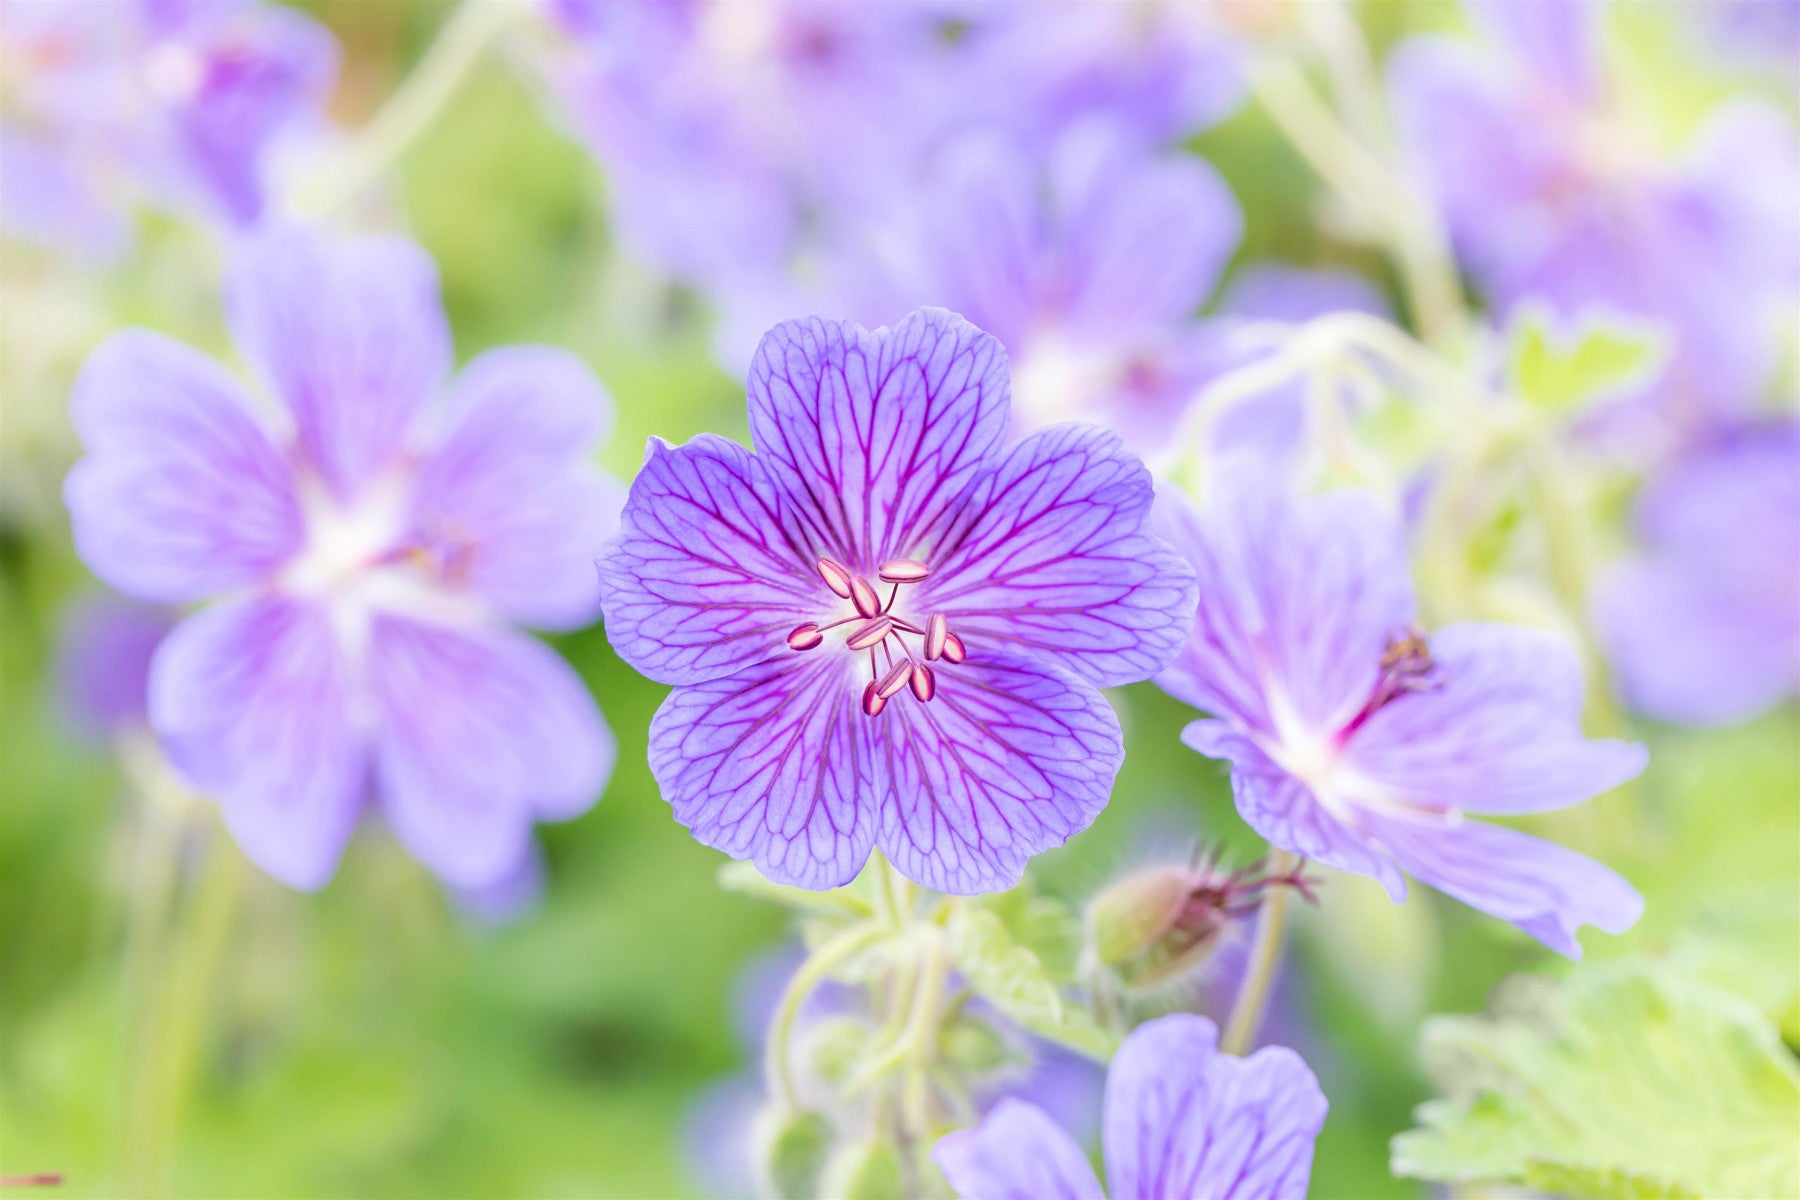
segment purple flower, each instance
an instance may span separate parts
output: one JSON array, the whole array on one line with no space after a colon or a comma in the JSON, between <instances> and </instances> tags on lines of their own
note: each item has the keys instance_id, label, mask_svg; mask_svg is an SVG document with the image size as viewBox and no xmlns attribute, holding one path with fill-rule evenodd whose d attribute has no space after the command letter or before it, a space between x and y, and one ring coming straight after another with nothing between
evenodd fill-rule
<instances>
[{"instance_id":1,"label":"purple flower","mask_svg":"<svg viewBox=\"0 0 1800 1200\"><path fill-rule=\"evenodd\" d=\"M908 877L942 891L998 890L1017 880L1027 859L1087 826L1105 803L1122 754L1117 717L1096 688L1147 678L1176 652L1193 606L1192 573L1171 549L1142 530L1153 493L1148 474L1116 436L1097 428L1064 424L1006 445L1010 403L1006 356L995 339L945 310L925 309L876 332L816 318L782 324L765 336L750 373L748 418L756 452L707 434L679 448L654 440L625 508L622 533L600 561L609 638L628 663L675 689L651 724L650 765L677 816L703 842L755 863L770 879L818 889L852 880L875 845Z\"/></svg>"},{"instance_id":2,"label":"purple flower","mask_svg":"<svg viewBox=\"0 0 1800 1200\"><path fill-rule=\"evenodd\" d=\"M976 1128L955 1132L938 1141L934 1156L957 1195L982 1200L1101 1199L1109 1193L1118 1200L1298 1200L1306 1195L1315 1142L1329 1106L1311 1071L1297 1054L1283 1047L1267 1047L1244 1059L1217 1052L1217 1027L1207 1018L1179 1012L1147 1022L1126 1038L1110 1067L1104 1103L1103 1140L1108 1187L1104 1190L1076 1140L1035 1105L1013 1099L999 1104Z\"/></svg>"},{"instance_id":3,"label":"purple flower","mask_svg":"<svg viewBox=\"0 0 1800 1200\"><path fill-rule=\"evenodd\" d=\"M1678 440L1718 420L1747 413L1764 394L1778 362L1789 310L1800 287L1800 224L1793 219L1792 197L1800 186L1800 149L1791 122L1773 106L1739 98L1716 110L1680 157L1667 154L1641 114L1629 111L1601 68L1599 4L1487 3L1469 5L1489 39L1478 46L1439 38L1414 38L1395 51L1390 73L1398 120L1420 174L1443 208L1460 256L1497 307L1505 310L1534 297L1574 315L1583 309L1609 310L1656 321L1673 334L1673 355L1653 397L1652 444Z\"/></svg>"},{"instance_id":4,"label":"purple flower","mask_svg":"<svg viewBox=\"0 0 1800 1200\"><path fill-rule=\"evenodd\" d=\"M243 0L122 0L100 13L78 4L25 2L8 5L0 51L9 73L9 106L0 124L0 205L8 233L93 250L117 249L126 239L131 204L147 201L190 209L232 228L260 220L266 206L265 186L273 155L299 134L324 127L324 106L337 71L337 47L323 25L286 7Z\"/></svg>"},{"instance_id":5,"label":"purple flower","mask_svg":"<svg viewBox=\"0 0 1800 1200\"><path fill-rule=\"evenodd\" d=\"M1213 715L1188 726L1182 740L1202 754L1231 761L1234 796L1243 819L1272 843L1331 867L1372 876L1398 901L1405 893L1402 870L1458 899L1510 922L1567 955L1580 957L1573 931L1586 922L1617 934L1636 922L1643 900L1620 876L1581 855L1515 831L1464 819L1464 812L1515 815L1565 808L1623 783L1641 771L1646 755L1639 745L1584 739L1579 722L1584 686L1578 658L1558 637L1523 627L1475 623L1447 625L1427 638L1414 626L1414 603L1400 527L1369 495L1349 490L1299 501L1261 479L1235 475L1227 464L1213 506L1203 513L1170 494L1158 506L1161 528L1197 568L1201 598L1195 626L1178 660L1156 680L1166 691Z\"/></svg>"},{"instance_id":6,"label":"purple flower","mask_svg":"<svg viewBox=\"0 0 1800 1200\"><path fill-rule=\"evenodd\" d=\"M328 878L370 796L408 849L455 887L495 884L526 853L533 819L573 817L592 804L610 770L613 744L585 687L561 659L508 622L567 628L591 621L598 606L587 563L615 526L616 490L588 462L607 417L605 396L585 366L563 350L509 346L477 356L446 389L452 353L432 262L416 245L396 239L327 240L283 230L248 241L230 279L227 314L239 351L258 370L274 402L266 407L216 361L172 339L140 329L116 334L90 357L75 386L71 414L87 450L64 487L78 552L99 577L125 593L161 604L212 600L182 622L157 651L150 671L149 722L189 780L220 800L227 826L252 860L291 886L318 887Z\"/></svg>"},{"instance_id":7,"label":"purple flower","mask_svg":"<svg viewBox=\"0 0 1800 1200\"><path fill-rule=\"evenodd\" d=\"M98 595L82 601L68 615L61 630L56 671L60 707L71 729L87 737L102 738L146 722L149 667L155 651L176 621L176 615L166 607L141 603L118 596Z\"/></svg>"},{"instance_id":8,"label":"purple flower","mask_svg":"<svg viewBox=\"0 0 1800 1200\"><path fill-rule=\"evenodd\" d=\"M1726 724L1750 718L1800 690L1800 424L1783 423L1740 431L1671 465L1643 491L1635 514L1646 554L1603 579L1597 598L1597 620L1624 694L1636 709L1659 719L1695 725Z\"/></svg>"}]
</instances>

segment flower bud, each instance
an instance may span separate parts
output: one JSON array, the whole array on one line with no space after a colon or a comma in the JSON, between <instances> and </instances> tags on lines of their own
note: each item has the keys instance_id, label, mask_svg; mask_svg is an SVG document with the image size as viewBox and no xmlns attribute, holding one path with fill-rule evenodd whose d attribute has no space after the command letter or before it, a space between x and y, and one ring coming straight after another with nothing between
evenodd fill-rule
<instances>
[{"instance_id":1,"label":"flower bud","mask_svg":"<svg viewBox=\"0 0 1800 1200\"><path fill-rule=\"evenodd\" d=\"M802 1053L812 1072L821 1082L836 1087L848 1080L854 1068L866 1054L875 1032L868 1021L852 1016L822 1018L813 1022L803 1035Z\"/></svg>"},{"instance_id":2,"label":"flower bud","mask_svg":"<svg viewBox=\"0 0 1800 1200\"><path fill-rule=\"evenodd\" d=\"M824 1171L819 1195L850 1200L894 1200L907 1194L900 1149L884 1141L872 1140L847 1144L832 1156Z\"/></svg>"},{"instance_id":3,"label":"flower bud","mask_svg":"<svg viewBox=\"0 0 1800 1200\"><path fill-rule=\"evenodd\" d=\"M992 1023L968 1012L962 1012L946 1024L939 1035L938 1055L944 1063L964 1079L983 1079L1011 1066L1028 1061L1028 1055L1024 1055L998 1031Z\"/></svg>"},{"instance_id":4,"label":"flower bud","mask_svg":"<svg viewBox=\"0 0 1800 1200\"><path fill-rule=\"evenodd\" d=\"M769 1193L780 1200L810 1200L820 1194L820 1183L834 1137L833 1127L823 1116L813 1112L785 1112L772 1108L759 1115L757 1126L757 1164Z\"/></svg>"}]
</instances>

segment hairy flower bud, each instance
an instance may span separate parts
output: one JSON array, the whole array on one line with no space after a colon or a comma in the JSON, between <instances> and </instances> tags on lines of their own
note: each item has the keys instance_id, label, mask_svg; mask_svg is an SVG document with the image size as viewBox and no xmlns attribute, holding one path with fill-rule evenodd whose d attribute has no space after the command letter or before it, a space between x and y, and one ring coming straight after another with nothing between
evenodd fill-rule
<instances>
[{"instance_id":1,"label":"hairy flower bud","mask_svg":"<svg viewBox=\"0 0 1800 1200\"><path fill-rule=\"evenodd\" d=\"M757 1165L769 1193L781 1200L809 1200L819 1194L821 1179L834 1138L833 1126L822 1115L812 1112L782 1112L772 1108L760 1115L757 1131Z\"/></svg>"},{"instance_id":2,"label":"hairy flower bud","mask_svg":"<svg viewBox=\"0 0 1800 1200\"><path fill-rule=\"evenodd\" d=\"M823 1173L820 1195L855 1200L886 1200L908 1194L900 1149L884 1141L872 1140L846 1145L832 1156Z\"/></svg>"}]
</instances>

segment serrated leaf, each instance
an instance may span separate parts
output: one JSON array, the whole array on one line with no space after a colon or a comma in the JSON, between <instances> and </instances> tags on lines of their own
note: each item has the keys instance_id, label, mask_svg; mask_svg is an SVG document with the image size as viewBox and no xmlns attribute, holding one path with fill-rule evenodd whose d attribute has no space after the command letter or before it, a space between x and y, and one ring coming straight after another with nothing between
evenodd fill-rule
<instances>
[{"instance_id":1,"label":"serrated leaf","mask_svg":"<svg viewBox=\"0 0 1800 1200\"><path fill-rule=\"evenodd\" d=\"M1534 408L1552 415L1568 415L1599 401L1613 398L1632 386L1647 380L1662 358L1661 340L1647 329L1616 321L1585 321L1571 330L1554 329L1544 313L1530 313L1514 324L1509 355L1512 388Z\"/></svg>"},{"instance_id":2,"label":"serrated leaf","mask_svg":"<svg viewBox=\"0 0 1800 1200\"><path fill-rule=\"evenodd\" d=\"M979 902L1000 917L1012 939L1037 955L1050 979L1059 985L1073 981L1078 966L1083 940L1081 917L1064 902L1036 893L1028 884L1006 892L982 897Z\"/></svg>"},{"instance_id":3,"label":"serrated leaf","mask_svg":"<svg viewBox=\"0 0 1800 1200\"><path fill-rule=\"evenodd\" d=\"M1677 976L1667 966L1639 961L1584 968L1561 983L1527 975L1502 984L1488 1015L1436 1018L1425 1027L1426 1067L1445 1096L1418 1109L1418 1127L1393 1141L1393 1172L1443 1182L1506 1182L1567 1194L1618 1197L1734 1197L1800 1195L1800 1072L1769 1021L1744 1000L1699 980Z\"/></svg>"},{"instance_id":4,"label":"serrated leaf","mask_svg":"<svg viewBox=\"0 0 1800 1200\"><path fill-rule=\"evenodd\" d=\"M815 891L775 883L763 876L751 862L733 861L721 866L717 879L722 889L780 904L798 912L847 917L866 916L870 909L866 902L854 891L855 884L827 891Z\"/></svg>"},{"instance_id":5,"label":"serrated leaf","mask_svg":"<svg viewBox=\"0 0 1800 1200\"><path fill-rule=\"evenodd\" d=\"M1013 1021L1033 1033L1105 1062L1116 1048L1116 1040L1096 1023L1088 1012L1067 999L1050 976L1040 956L1015 940L1002 918L990 908L965 901L953 907L946 926L955 963L973 989Z\"/></svg>"}]
</instances>

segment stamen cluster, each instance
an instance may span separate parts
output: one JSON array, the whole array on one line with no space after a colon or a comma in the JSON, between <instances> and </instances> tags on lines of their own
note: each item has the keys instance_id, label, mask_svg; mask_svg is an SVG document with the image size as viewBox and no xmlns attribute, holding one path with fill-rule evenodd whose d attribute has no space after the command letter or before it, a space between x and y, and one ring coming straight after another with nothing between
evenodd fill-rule
<instances>
[{"instance_id":1,"label":"stamen cluster","mask_svg":"<svg viewBox=\"0 0 1800 1200\"><path fill-rule=\"evenodd\" d=\"M928 565L898 558L880 566L877 577L892 588L884 604L872 584L832 558L820 558L816 565L823 580L835 595L852 603L855 613L822 626L809 621L794 628L787 636L787 645L794 651L808 651L822 645L824 632L857 621L847 633L844 644L851 652L869 651L870 679L862 695L862 711L871 718L880 714L892 698L908 686L918 701L929 702L936 693L936 676L930 664L941 660L953 665L965 661L967 649L959 636L950 630L944 613L931 613L923 628L893 612L901 587L922 582L931 575ZM905 640L908 635L922 639L917 658Z\"/></svg>"}]
</instances>

